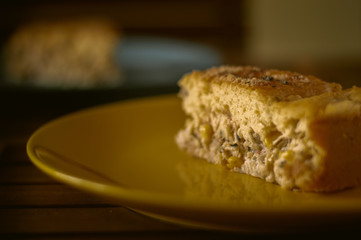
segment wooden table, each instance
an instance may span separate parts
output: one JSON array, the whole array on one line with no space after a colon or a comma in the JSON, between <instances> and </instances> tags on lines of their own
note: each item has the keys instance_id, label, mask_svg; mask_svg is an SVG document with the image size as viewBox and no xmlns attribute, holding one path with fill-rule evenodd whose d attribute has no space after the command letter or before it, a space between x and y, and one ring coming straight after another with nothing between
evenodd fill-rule
<instances>
[{"instance_id":1,"label":"wooden table","mask_svg":"<svg viewBox=\"0 0 361 240\"><path fill-rule=\"evenodd\" d=\"M122 206L113 205L98 197L81 192L58 182L47 176L39 170L30 162L26 152L26 142L33 132L44 123L59 116L87 107L112 101L165 93L175 92L176 88L168 88L102 91L75 91L69 92L16 89L12 88L0 91L1 107L3 113L0 119L0 239L6 239L10 237L42 239L112 239L117 238L149 239L153 238L166 239L175 237L188 238L211 238L225 235L222 233L211 233L175 225L150 218L137 213Z\"/></svg>"},{"instance_id":2,"label":"wooden table","mask_svg":"<svg viewBox=\"0 0 361 240\"><path fill-rule=\"evenodd\" d=\"M270 237L264 234L225 232L187 228L147 217L121 206L113 205L98 197L81 192L50 178L37 169L28 159L25 148L27 140L33 131L48 121L64 114L86 107L107 102L164 93L175 92L176 88L166 88L162 89L144 90L82 91L65 92L53 91L30 91L26 89L1 89L0 94L2 116L0 120L0 239L18 238L23 239L177 239L241 239ZM360 232L356 229L339 230L335 232L331 230L326 233L301 233L301 237L309 237L327 234L338 235L348 234L360 236ZM273 234L270 236L289 238L291 234Z\"/></svg>"}]
</instances>

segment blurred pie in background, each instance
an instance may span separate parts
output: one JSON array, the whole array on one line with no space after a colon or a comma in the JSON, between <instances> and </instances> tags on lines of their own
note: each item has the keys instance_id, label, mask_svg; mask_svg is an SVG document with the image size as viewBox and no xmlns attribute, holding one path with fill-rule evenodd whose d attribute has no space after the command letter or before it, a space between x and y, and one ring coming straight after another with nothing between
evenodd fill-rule
<instances>
[{"instance_id":1,"label":"blurred pie in background","mask_svg":"<svg viewBox=\"0 0 361 240\"><path fill-rule=\"evenodd\" d=\"M89 20L40 21L27 24L18 28L10 38L5 48L4 53L5 72L10 83L21 85L55 88L84 88L116 86L121 85L122 81L120 68L115 59L115 50L121 37L120 31L113 23L102 20Z\"/></svg>"}]
</instances>

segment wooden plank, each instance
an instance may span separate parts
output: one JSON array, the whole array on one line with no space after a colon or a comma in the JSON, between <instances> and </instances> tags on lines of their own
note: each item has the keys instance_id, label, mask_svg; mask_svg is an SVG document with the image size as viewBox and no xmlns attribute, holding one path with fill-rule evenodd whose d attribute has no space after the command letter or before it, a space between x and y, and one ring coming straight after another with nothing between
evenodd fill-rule
<instances>
[{"instance_id":1,"label":"wooden plank","mask_svg":"<svg viewBox=\"0 0 361 240\"><path fill-rule=\"evenodd\" d=\"M0 163L1 165L5 164L20 163L29 163L30 161L28 156L26 152L26 144L27 138L23 137L20 138L22 139L8 139L0 141Z\"/></svg>"},{"instance_id":2,"label":"wooden plank","mask_svg":"<svg viewBox=\"0 0 361 240\"><path fill-rule=\"evenodd\" d=\"M236 236L239 239L263 239L271 237L277 237L274 239L294 239L295 235L300 237L295 239L324 239L338 236L342 239L359 239L361 235L359 229L353 228L333 228L308 231L301 228L292 232L288 232L286 228L284 232L265 233L263 232L233 232L207 231L195 230L150 218L121 207L111 207L109 208L67 208L19 209L0 209L0 237L6 236L0 239L9 239L7 236L40 239L109 239L102 236L108 236L111 240L115 236L119 239L125 238L138 239L208 239L235 239Z\"/></svg>"},{"instance_id":3,"label":"wooden plank","mask_svg":"<svg viewBox=\"0 0 361 240\"><path fill-rule=\"evenodd\" d=\"M269 238L269 235L265 234L257 233L231 232L208 230L186 229L182 229L180 230L164 231L160 230L160 231L153 230L149 231L106 233L84 233L76 234L78 233L70 234L29 234L21 235L22 239L32 239L41 240L43 239L50 240L54 239L59 240L100 240L118 240L122 239L143 240L167 240L171 239L174 240L178 239L197 240L217 240L244 239L261 239ZM289 234L286 238L286 234L283 234L276 238L279 239L294 239L294 235ZM308 238L313 236L304 234L305 236L301 239L315 239L317 238ZM274 234L272 235L275 237L278 235ZM323 239L319 236L317 239Z\"/></svg>"},{"instance_id":4,"label":"wooden plank","mask_svg":"<svg viewBox=\"0 0 361 240\"><path fill-rule=\"evenodd\" d=\"M29 164L13 165L2 165L0 168L0 183L1 185L20 184L52 184L57 183L57 182L42 172L29 162Z\"/></svg>"},{"instance_id":5,"label":"wooden plank","mask_svg":"<svg viewBox=\"0 0 361 240\"><path fill-rule=\"evenodd\" d=\"M35 233L39 234L60 233L64 234L69 233L111 233L128 232L151 231L169 231L182 229L177 226L147 217L122 207L109 207L107 208L30 208L0 209L0 234L26 234Z\"/></svg>"},{"instance_id":6,"label":"wooden plank","mask_svg":"<svg viewBox=\"0 0 361 240\"><path fill-rule=\"evenodd\" d=\"M91 195L65 185L59 184L51 184L49 185L6 185L0 186L0 192L2 195L0 198L0 207L50 207L71 206L73 207L78 206L80 207L85 206L89 206L106 205L110 206L109 201L107 201L103 198L93 195Z\"/></svg>"},{"instance_id":7,"label":"wooden plank","mask_svg":"<svg viewBox=\"0 0 361 240\"><path fill-rule=\"evenodd\" d=\"M7 115L0 119L0 141L8 146L18 146L22 145L25 151L25 146L27 141L35 130L39 128L43 124L44 124L47 118L39 115L35 116L31 116L30 114L25 114L29 109L25 109L25 105L24 108L20 109L19 108L20 112L15 114L21 114L22 112L26 112L21 115L17 116L10 116L13 114L5 109L3 109ZM0 87L1 100L6 101L5 97ZM0 107L3 107L0 103Z\"/></svg>"}]
</instances>

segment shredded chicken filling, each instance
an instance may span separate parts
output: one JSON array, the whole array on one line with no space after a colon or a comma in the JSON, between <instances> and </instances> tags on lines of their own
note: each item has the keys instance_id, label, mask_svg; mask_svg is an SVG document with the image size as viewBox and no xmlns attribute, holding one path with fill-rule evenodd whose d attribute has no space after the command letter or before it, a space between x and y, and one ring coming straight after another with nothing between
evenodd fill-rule
<instances>
[{"instance_id":1,"label":"shredded chicken filling","mask_svg":"<svg viewBox=\"0 0 361 240\"><path fill-rule=\"evenodd\" d=\"M291 139L287 137L283 133L279 132L275 126L268 126L263 132L258 133L248 126L241 126L232 121L231 116L224 114L218 114L217 117L210 117L207 121L201 120L188 120L186 131L190 131L185 135L192 136L193 140L204 151L200 151L199 157L205 158L214 163L221 164L237 172L245 173L262 178L270 182L278 182L285 178L303 173L307 169L293 169L295 159L311 159L312 155L304 156L305 153L310 151L305 149L307 145L303 135L295 139ZM291 181L289 185L295 185ZM308 167L312 168L311 162Z\"/></svg>"}]
</instances>

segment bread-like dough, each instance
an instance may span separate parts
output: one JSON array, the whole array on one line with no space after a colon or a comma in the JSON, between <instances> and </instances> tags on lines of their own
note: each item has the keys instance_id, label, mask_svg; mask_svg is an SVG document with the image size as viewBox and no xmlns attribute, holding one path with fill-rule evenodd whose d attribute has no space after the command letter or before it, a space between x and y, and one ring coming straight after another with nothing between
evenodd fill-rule
<instances>
[{"instance_id":1,"label":"bread-like dough","mask_svg":"<svg viewBox=\"0 0 361 240\"><path fill-rule=\"evenodd\" d=\"M257 67L245 66L236 67L230 66L222 66L203 71L195 71L184 76L179 83L181 88L180 95L183 100L183 109L188 116L184 128L176 135L176 141L180 148L195 156L216 164L221 164L233 171L247 174L261 178L269 182L277 183L286 189L299 189L305 191L333 191L360 185L361 178L361 89L356 87L345 90L338 84L323 81L313 76L305 76L295 72L275 70L263 70Z\"/></svg>"}]
</instances>

